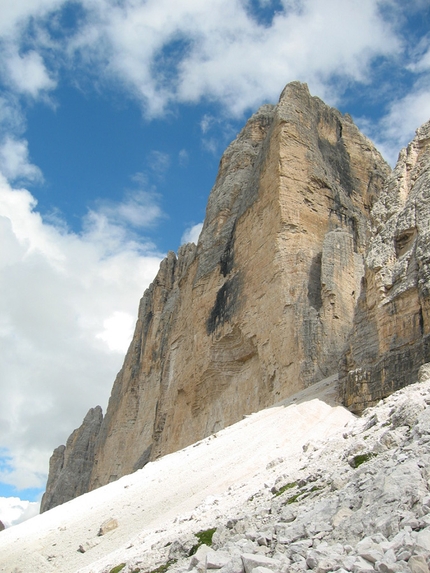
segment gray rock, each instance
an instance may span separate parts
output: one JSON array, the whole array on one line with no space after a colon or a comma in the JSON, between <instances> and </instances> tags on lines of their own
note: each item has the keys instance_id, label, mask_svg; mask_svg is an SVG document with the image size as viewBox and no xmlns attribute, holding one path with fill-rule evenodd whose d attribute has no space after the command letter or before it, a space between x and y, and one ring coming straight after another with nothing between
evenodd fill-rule
<instances>
[{"instance_id":1,"label":"gray rock","mask_svg":"<svg viewBox=\"0 0 430 573\"><path fill-rule=\"evenodd\" d=\"M101 406L89 410L81 426L71 434L67 441L66 446L62 445L55 449L50 460L49 475L45 492L42 498L40 512L42 513L54 507L72 499L88 491L91 473L93 466L95 444L99 433L103 418Z\"/></svg>"}]
</instances>

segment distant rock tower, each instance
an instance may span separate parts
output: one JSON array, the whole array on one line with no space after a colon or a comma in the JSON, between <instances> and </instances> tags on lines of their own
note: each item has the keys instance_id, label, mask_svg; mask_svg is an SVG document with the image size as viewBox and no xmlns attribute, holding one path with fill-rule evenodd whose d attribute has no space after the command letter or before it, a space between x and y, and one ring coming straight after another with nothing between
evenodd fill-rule
<instances>
[{"instance_id":1,"label":"distant rock tower","mask_svg":"<svg viewBox=\"0 0 430 573\"><path fill-rule=\"evenodd\" d=\"M354 411L359 412L369 405L410 383L415 381L421 365L430 361L430 120L417 130L416 136L409 146L401 151L396 167L388 179L372 210L372 235L365 261L365 271L361 293L356 310L354 324L341 371L344 404Z\"/></svg>"}]
</instances>

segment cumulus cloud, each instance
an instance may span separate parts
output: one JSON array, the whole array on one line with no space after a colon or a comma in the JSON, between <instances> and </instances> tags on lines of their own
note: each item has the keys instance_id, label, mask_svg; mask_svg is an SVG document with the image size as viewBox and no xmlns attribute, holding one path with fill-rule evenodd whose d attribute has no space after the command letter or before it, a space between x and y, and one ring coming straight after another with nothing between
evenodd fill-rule
<instances>
[{"instance_id":1,"label":"cumulus cloud","mask_svg":"<svg viewBox=\"0 0 430 573\"><path fill-rule=\"evenodd\" d=\"M125 0L119 3L111 0L81 0L73 4L80 14L61 41L52 36L53 21L61 28L59 16L67 0L40 0L17 2L7 0L4 9L4 20L0 27L7 49L3 51L3 70L18 92L37 97L40 93L55 88L57 80L56 56L74 70L73 82L79 83L92 76L99 85L119 86L127 95L138 99L146 116L150 118L172 112L177 103L193 103L205 100L219 103L225 115L238 116L266 101L274 101L286 83L297 79L308 82L312 91L333 104L338 104L344 90L353 82L368 84L373 81L372 63L383 58L404 66L415 66L415 73L428 73L429 52L424 45L420 47L420 56L415 63L408 61L407 53L413 51L410 40L404 36L398 23L404 16L405 7L397 0L363 0L359 3L340 0L281 0L269 19L258 18L257 11L270 9L273 4L270 0L260 0L256 3L240 0L183 0L173 3L169 0ZM152 158L153 171L159 174L168 169L169 157L154 151ZM23 51L21 39L29 20L36 31L30 47ZM424 0L414 0L408 11L427 9ZM207 137L203 143L209 150L217 146L213 137ZM203 132L210 127L210 115L202 120Z\"/></svg>"},{"instance_id":2,"label":"cumulus cloud","mask_svg":"<svg viewBox=\"0 0 430 573\"><path fill-rule=\"evenodd\" d=\"M112 223L113 213L107 216L94 211L82 234L78 235L44 222L35 209L36 201L26 189L13 189L4 178L0 178L0 342L1 353L0 376L2 445L6 450L7 458L0 472L0 480L20 488L43 487L46 478L48 458L54 447L64 442L73 428L79 426L88 408L97 404L105 407L113 380L122 363L122 353L129 343L140 297L159 267L160 255L151 244L130 236L119 223ZM118 212L128 203L126 198L124 205L117 204ZM104 216L104 229L98 226Z\"/></svg>"},{"instance_id":3,"label":"cumulus cloud","mask_svg":"<svg viewBox=\"0 0 430 573\"><path fill-rule=\"evenodd\" d=\"M43 180L42 171L35 165L30 162L29 158L28 143L24 140L19 140L7 135L0 145L0 170L8 179L13 181L22 179L32 181Z\"/></svg>"},{"instance_id":4,"label":"cumulus cloud","mask_svg":"<svg viewBox=\"0 0 430 573\"><path fill-rule=\"evenodd\" d=\"M269 25L254 18L247 3L239 0L208 0L203 3L186 0L172 4L169 0L142 2L125 2L113 5L107 0L95 2L82 2L87 11L87 19L67 46L68 53L94 68L94 61L98 64L97 70L111 80L115 78L140 100L147 116L155 116L164 113L168 105L177 102L196 102L204 98L220 101L230 113L237 115L267 99L273 100L287 81L306 78L313 89L324 95L332 95L329 84L333 76L341 76L350 80L366 82L370 65L374 57L389 56L400 53L402 44L391 26L382 15L380 9L387 1L364 0L358 4L339 0L307 0L285 3L285 10L277 12Z\"/></svg>"},{"instance_id":5,"label":"cumulus cloud","mask_svg":"<svg viewBox=\"0 0 430 573\"><path fill-rule=\"evenodd\" d=\"M6 60L6 65L9 78L17 91L31 95L33 97L37 97L39 93L48 90L53 90L56 86L56 82L50 76L46 68L41 55L33 50L23 55L17 53L9 55Z\"/></svg>"},{"instance_id":6,"label":"cumulus cloud","mask_svg":"<svg viewBox=\"0 0 430 573\"><path fill-rule=\"evenodd\" d=\"M40 508L40 502L31 502L23 500L17 497L8 497L10 498L0 497L0 520L6 528L16 525L34 516L38 515Z\"/></svg>"}]
</instances>

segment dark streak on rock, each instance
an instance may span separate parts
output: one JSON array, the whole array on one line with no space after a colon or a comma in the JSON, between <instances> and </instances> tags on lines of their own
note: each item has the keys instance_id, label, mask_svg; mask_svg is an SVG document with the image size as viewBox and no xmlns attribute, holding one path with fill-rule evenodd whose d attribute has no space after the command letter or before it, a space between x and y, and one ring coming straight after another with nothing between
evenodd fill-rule
<instances>
[{"instance_id":1,"label":"dark streak on rock","mask_svg":"<svg viewBox=\"0 0 430 573\"><path fill-rule=\"evenodd\" d=\"M235 311L237 306L240 287L239 275L235 275L231 279L227 280L219 290L216 297L215 303L212 309L206 325L207 333L212 334L218 326L223 324L231 319Z\"/></svg>"}]
</instances>

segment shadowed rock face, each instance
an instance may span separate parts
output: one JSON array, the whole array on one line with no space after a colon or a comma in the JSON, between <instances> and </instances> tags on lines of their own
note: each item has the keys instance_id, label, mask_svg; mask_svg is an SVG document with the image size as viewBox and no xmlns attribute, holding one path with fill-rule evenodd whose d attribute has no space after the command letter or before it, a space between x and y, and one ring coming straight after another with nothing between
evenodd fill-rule
<instances>
[{"instance_id":1,"label":"shadowed rock face","mask_svg":"<svg viewBox=\"0 0 430 573\"><path fill-rule=\"evenodd\" d=\"M430 121L417 130L416 136L410 145L400 153L396 168L387 180L380 197L372 209L372 237L365 262L365 273L352 333L342 368L343 396L345 404L354 411L359 411L407 384L416 377L419 367L430 360Z\"/></svg>"},{"instance_id":2,"label":"shadowed rock face","mask_svg":"<svg viewBox=\"0 0 430 573\"><path fill-rule=\"evenodd\" d=\"M68 474L78 492L99 487L139 468L152 459L181 448L241 419L244 415L270 405L336 372L352 325L364 267L364 257L369 238L368 216L390 170L372 144L362 135L350 119L310 95L306 85L295 83L287 85L276 106L265 105L255 113L222 156L216 183L209 197L205 221L198 245L182 245L177 256L171 252L161 264L158 275L141 300L135 333L121 370L114 383L109 405L96 440L90 477L71 470ZM73 443L53 456L68 458L63 467L71 466ZM50 488L58 481L58 462L51 462Z\"/></svg>"}]
</instances>

